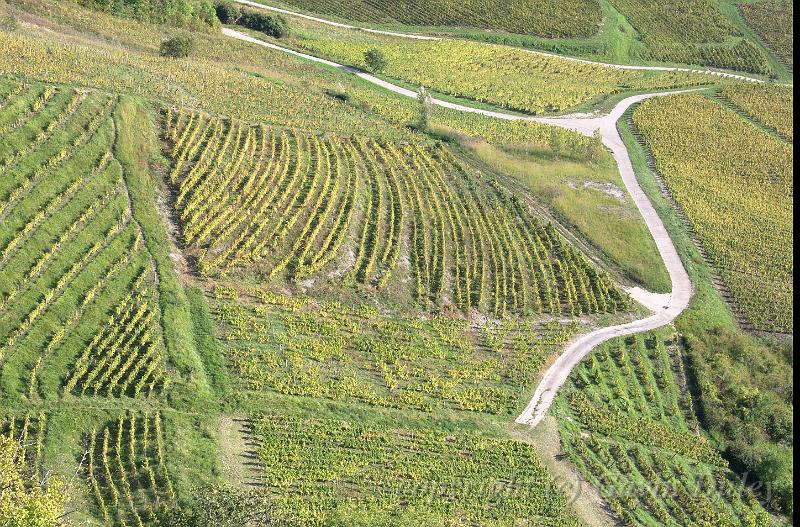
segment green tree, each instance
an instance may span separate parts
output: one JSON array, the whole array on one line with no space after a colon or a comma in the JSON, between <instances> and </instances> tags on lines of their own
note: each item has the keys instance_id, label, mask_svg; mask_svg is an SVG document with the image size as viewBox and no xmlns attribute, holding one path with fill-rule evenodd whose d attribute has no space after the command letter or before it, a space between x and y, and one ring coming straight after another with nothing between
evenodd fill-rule
<instances>
[{"instance_id":1,"label":"green tree","mask_svg":"<svg viewBox=\"0 0 800 527\"><path fill-rule=\"evenodd\" d=\"M45 484L25 475L26 469L23 463L20 444L12 439L0 436L0 527L54 527L61 524L60 519L63 514L67 497L65 484L57 478L50 478Z\"/></svg>"},{"instance_id":2,"label":"green tree","mask_svg":"<svg viewBox=\"0 0 800 527\"><path fill-rule=\"evenodd\" d=\"M274 38L284 38L288 36L290 29L289 24L286 18L280 15L267 14L251 11L243 11L241 15L237 20L237 24L247 28L262 32Z\"/></svg>"},{"instance_id":3,"label":"green tree","mask_svg":"<svg viewBox=\"0 0 800 527\"><path fill-rule=\"evenodd\" d=\"M216 14L222 24L236 24L242 15L241 9L237 6L228 1L220 1L215 6Z\"/></svg>"},{"instance_id":4,"label":"green tree","mask_svg":"<svg viewBox=\"0 0 800 527\"><path fill-rule=\"evenodd\" d=\"M163 42L160 47L160 55L164 57L181 58L185 58L189 56L194 47L194 41L190 36L186 34L177 35Z\"/></svg>"},{"instance_id":5,"label":"green tree","mask_svg":"<svg viewBox=\"0 0 800 527\"><path fill-rule=\"evenodd\" d=\"M383 72L388 66L388 61L383 52L378 49L374 48L365 52L364 57L365 63L370 70L377 73Z\"/></svg>"}]
</instances>

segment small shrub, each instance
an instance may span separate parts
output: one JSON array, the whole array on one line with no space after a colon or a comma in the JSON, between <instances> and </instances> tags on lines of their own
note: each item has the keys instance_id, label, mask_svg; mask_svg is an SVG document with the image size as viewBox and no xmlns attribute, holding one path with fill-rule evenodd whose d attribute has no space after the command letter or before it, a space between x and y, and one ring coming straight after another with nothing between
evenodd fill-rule
<instances>
[{"instance_id":1,"label":"small shrub","mask_svg":"<svg viewBox=\"0 0 800 527\"><path fill-rule=\"evenodd\" d=\"M162 42L160 49L160 55L164 57L181 58L187 58L192 51L195 44L189 35L178 35Z\"/></svg>"},{"instance_id":2,"label":"small shrub","mask_svg":"<svg viewBox=\"0 0 800 527\"><path fill-rule=\"evenodd\" d=\"M350 100L350 96L342 85L337 85L337 89L329 89L325 91L326 95L344 103L348 103Z\"/></svg>"},{"instance_id":3,"label":"small shrub","mask_svg":"<svg viewBox=\"0 0 800 527\"><path fill-rule=\"evenodd\" d=\"M242 15L241 9L230 2L222 1L217 3L215 7L217 18L224 24L236 24Z\"/></svg>"},{"instance_id":4,"label":"small shrub","mask_svg":"<svg viewBox=\"0 0 800 527\"><path fill-rule=\"evenodd\" d=\"M289 35L289 24L285 17L278 15L267 14L245 11L238 20L238 24L247 28L262 32L274 38L283 38Z\"/></svg>"},{"instance_id":5,"label":"small shrub","mask_svg":"<svg viewBox=\"0 0 800 527\"><path fill-rule=\"evenodd\" d=\"M374 48L365 52L364 59L367 66L371 71L379 73L385 70L388 66L388 62L383 52Z\"/></svg>"}]
</instances>

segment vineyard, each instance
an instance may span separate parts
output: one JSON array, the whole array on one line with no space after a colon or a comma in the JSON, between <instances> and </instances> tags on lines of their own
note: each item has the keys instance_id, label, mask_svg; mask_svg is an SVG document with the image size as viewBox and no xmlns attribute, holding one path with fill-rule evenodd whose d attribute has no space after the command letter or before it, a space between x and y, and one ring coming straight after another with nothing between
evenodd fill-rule
<instances>
[{"instance_id":1,"label":"vineyard","mask_svg":"<svg viewBox=\"0 0 800 527\"><path fill-rule=\"evenodd\" d=\"M789 70L793 70L793 2L786 0L763 0L755 3L742 3L738 5L740 11L746 23Z\"/></svg>"},{"instance_id":2,"label":"vineyard","mask_svg":"<svg viewBox=\"0 0 800 527\"><path fill-rule=\"evenodd\" d=\"M136 279L130 292L115 308L107 323L79 356L65 386L65 393L116 396L127 395L134 397L144 394L152 394L155 388L164 386L168 382L163 361L158 325L160 315L157 305L156 292L145 281L146 274L143 270Z\"/></svg>"},{"instance_id":3,"label":"vineyard","mask_svg":"<svg viewBox=\"0 0 800 527\"><path fill-rule=\"evenodd\" d=\"M603 527L788 527L792 520L793 142L793 87L742 82L729 76L639 68L646 61L678 61L736 68L784 79L788 73L749 32L771 31L766 11L789 9L781 0L742 5L714 0L396 0L277 0L277 5L371 26L450 36L442 40L407 39L290 16L279 50L232 38L217 19L236 20L236 3L216 5L216 0L0 0L0 460L0 527L250 527ZM473 106L441 105L366 81L358 72L292 56L301 49L366 70L365 50L382 51L388 66L374 75L449 102L459 97ZM616 136L611 121L629 95L696 86L699 90L645 100L626 113ZM600 339L667 321L675 325L585 348ZM524 116L574 112L565 129ZM594 59L614 57L615 66L548 55L523 46ZM522 423L538 397L541 422ZM179 42L187 57L160 55ZM630 184L649 165L656 177Z\"/></svg>"},{"instance_id":4,"label":"vineyard","mask_svg":"<svg viewBox=\"0 0 800 527\"><path fill-rule=\"evenodd\" d=\"M436 430L407 430L335 420L297 418L265 414L254 419L254 434L259 441L258 458L264 467L263 484L276 496L278 521L281 525L306 526L328 525L335 518L345 525L361 524L446 526L455 524L493 526L534 525L578 526L578 520L569 512L567 498L541 464L531 446L514 441L482 437L473 433L452 433Z\"/></svg>"},{"instance_id":5,"label":"vineyard","mask_svg":"<svg viewBox=\"0 0 800 527\"><path fill-rule=\"evenodd\" d=\"M13 415L0 415L0 437L15 441L19 446L17 463L24 468L22 472L24 477L30 479L38 479L42 471L43 444L45 439L47 424L47 416L43 411L36 414L29 414L22 417L17 417Z\"/></svg>"},{"instance_id":6,"label":"vineyard","mask_svg":"<svg viewBox=\"0 0 800 527\"><path fill-rule=\"evenodd\" d=\"M750 488L744 486L698 429L693 402L685 384L686 378L680 346L671 339L665 341L663 333L612 340L593 352L573 371L559 402L562 448L571 462L599 491L608 504L611 512L627 526L672 525L694 525L759 526L780 525L762 507Z\"/></svg>"},{"instance_id":7,"label":"vineyard","mask_svg":"<svg viewBox=\"0 0 800 527\"><path fill-rule=\"evenodd\" d=\"M613 94L634 90L656 89L707 84L717 81L706 75L684 72L660 72L620 69L569 60L502 46L457 40L417 41L308 24L308 26L293 32L290 41L301 49L337 62L369 70L364 58L366 50L379 49L387 59L386 75L450 95L461 97L503 108L534 114L561 112L602 100Z\"/></svg>"},{"instance_id":8,"label":"vineyard","mask_svg":"<svg viewBox=\"0 0 800 527\"><path fill-rule=\"evenodd\" d=\"M406 0L400 1L378 0L361 0L347 4L334 0L283 0L287 7L298 9L324 16L332 16L351 21L380 24L398 24L421 26L470 27L522 34L531 34L547 38L572 38L589 37L597 33L602 19L602 12L597 0L569 0L561 3L548 0L525 1L517 0L503 2L470 0L459 2L452 0Z\"/></svg>"},{"instance_id":9,"label":"vineyard","mask_svg":"<svg viewBox=\"0 0 800 527\"><path fill-rule=\"evenodd\" d=\"M120 91L154 100L199 108L219 114L309 129L382 136L401 137L402 133L366 112L340 102L326 94L325 90L338 83L348 87L355 83L342 74L322 71L279 52L254 47L215 33L204 34L197 41L197 49L187 62L176 64L174 60L158 56L158 44L171 33L166 27L145 24L83 9L71 2L42 2L38 0L15 0L15 4L40 17L56 17L69 35L53 32L50 28L10 32L0 31L0 76L22 76L45 82L89 86L113 92ZM122 43L122 47L98 47L92 39L78 40L74 33L98 35L105 40ZM274 78L283 79L281 83L271 82ZM373 89L373 97L380 97Z\"/></svg>"},{"instance_id":10,"label":"vineyard","mask_svg":"<svg viewBox=\"0 0 800 527\"><path fill-rule=\"evenodd\" d=\"M119 419L100 429L94 428L86 437L87 456L84 474L90 495L94 498L96 508L105 525L139 527L146 525L159 525L157 512L174 507L176 498L171 479L165 464L164 426L161 414L157 411L151 414L132 412L120 415Z\"/></svg>"},{"instance_id":11,"label":"vineyard","mask_svg":"<svg viewBox=\"0 0 800 527\"><path fill-rule=\"evenodd\" d=\"M721 105L699 95L683 95L648 100L633 112L633 119L655 160L655 165L670 192L685 214L709 259L732 295L731 299L749 323L757 329L792 333L793 327L793 282L792 229L793 161L792 146L765 133Z\"/></svg>"},{"instance_id":12,"label":"vineyard","mask_svg":"<svg viewBox=\"0 0 800 527\"><path fill-rule=\"evenodd\" d=\"M638 52L644 60L693 64L757 73L769 73L769 67L766 56L756 45L742 38L741 33L722 12L717 2L710 0L673 0L666 2L658 0L611 0L611 4L624 15L637 32L639 38L646 48Z\"/></svg>"},{"instance_id":13,"label":"vineyard","mask_svg":"<svg viewBox=\"0 0 800 527\"><path fill-rule=\"evenodd\" d=\"M217 288L212 307L235 372L242 378L247 389L276 391L285 394L364 402L377 406L415 409L425 411L447 408L504 415L513 414L527 395L534 380L550 356L556 354L577 329L577 324L512 320L472 327L464 320L439 316L426 320L383 313L368 306L345 307L336 302L323 303L306 298L291 297L256 289L240 296L234 288Z\"/></svg>"},{"instance_id":14,"label":"vineyard","mask_svg":"<svg viewBox=\"0 0 800 527\"><path fill-rule=\"evenodd\" d=\"M520 199L510 197L497 183L441 146L400 145L359 138L323 137L295 130L283 130L209 117L199 113L168 109L165 113L167 149L174 163L169 177L175 192L174 204L181 218L183 240L195 255L200 274L223 277L240 268L255 267L267 279L285 276L293 283L312 277L382 289L392 280L409 291L419 305L450 305L467 312L472 308L503 316L507 313L545 313L556 314L613 313L626 307L626 300L605 274L595 269L548 225L532 215Z\"/></svg>"},{"instance_id":15,"label":"vineyard","mask_svg":"<svg viewBox=\"0 0 800 527\"><path fill-rule=\"evenodd\" d=\"M116 98L101 93L4 82L0 86L0 124L4 139L0 148L0 266L0 361L4 393L23 393L29 397L57 392L67 364L83 353L76 368L85 370L86 376L73 376L82 383L80 391L137 394L146 386L148 393L164 372L160 359L160 324L153 294L133 312L133 290L152 288L151 256L143 249L141 228L132 218L123 170L114 156Z\"/></svg>"},{"instance_id":16,"label":"vineyard","mask_svg":"<svg viewBox=\"0 0 800 527\"><path fill-rule=\"evenodd\" d=\"M768 130L772 131L789 141L793 141L793 87L774 85L769 86L757 85L731 85L723 88L719 95L747 116Z\"/></svg>"}]
</instances>

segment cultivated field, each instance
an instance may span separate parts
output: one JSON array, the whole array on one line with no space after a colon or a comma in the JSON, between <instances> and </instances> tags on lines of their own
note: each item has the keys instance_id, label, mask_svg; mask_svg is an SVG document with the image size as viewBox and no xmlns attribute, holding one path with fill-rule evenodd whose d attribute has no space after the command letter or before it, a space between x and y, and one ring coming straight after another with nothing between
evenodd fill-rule
<instances>
[{"instance_id":1,"label":"cultivated field","mask_svg":"<svg viewBox=\"0 0 800 527\"><path fill-rule=\"evenodd\" d=\"M792 146L760 129L723 106L700 95L684 95L647 101L634 111L634 121L655 159L655 164L671 193L685 213L709 258L732 295L732 299L746 319L756 328L769 331L792 332L792 287L793 259L791 253L792 227L793 161ZM770 112L756 112L765 120L770 121Z\"/></svg>"},{"instance_id":2,"label":"cultivated field","mask_svg":"<svg viewBox=\"0 0 800 527\"><path fill-rule=\"evenodd\" d=\"M339 284L357 283L370 289L405 288L420 305L448 306L468 313L472 308L502 316L507 313L612 313L625 308L626 300L603 273L595 269L548 225L535 217L519 199L515 199L496 182L443 147L428 148L413 144L399 145L360 138L321 137L296 130L280 130L211 118L195 113L169 110L166 116L168 149L175 163L170 175L185 242L196 256L199 273L207 276L224 276L237 269L255 267L265 279L286 278L295 283L311 277L320 281L331 278Z\"/></svg>"}]
</instances>

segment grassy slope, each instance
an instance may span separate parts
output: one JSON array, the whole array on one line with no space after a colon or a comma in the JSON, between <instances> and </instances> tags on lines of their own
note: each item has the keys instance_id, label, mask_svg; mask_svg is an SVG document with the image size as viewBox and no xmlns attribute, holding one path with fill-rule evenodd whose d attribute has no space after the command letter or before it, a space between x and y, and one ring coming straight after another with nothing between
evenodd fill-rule
<instances>
[{"instance_id":1,"label":"grassy slope","mask_svg":"<svg viewBox=\"0 0 800 527\"><path fill-rule=\"evenodd\" d=\"M193 337L192 315L186 294L173 269L170 257L171 245L164 225L155 208L157 182L150 169L150 161L155 155L157 146L156 129L152 111L141 101L123 97L115 114L118 133L114 150L116 155L125 169L135 219L143 229L145 244L155 260L158 275L163 327L169 358L181 377L180 388L172 392L173 406L200 405L211 396L211 389Z\"/></svg>"},{"instance_id":2,"label":"grassy slope","mask_svg":"<svg viewBox=\"0 0 800 527\"><path fill-rule=\"evenodd\" d=\"M503 150L484 143L477 143L471 146L476 155L498 171L517 179L528 188L548 207L561 223L567 225L597 251L610 268L619 270L624 280L632 282L654 292L668 292L671 284L657 249L633 202L627 194L613 161L604 151L598 161L582 163L562 158L515 150Z\"/></svg>"}]
</instances>

